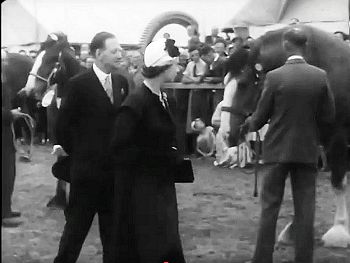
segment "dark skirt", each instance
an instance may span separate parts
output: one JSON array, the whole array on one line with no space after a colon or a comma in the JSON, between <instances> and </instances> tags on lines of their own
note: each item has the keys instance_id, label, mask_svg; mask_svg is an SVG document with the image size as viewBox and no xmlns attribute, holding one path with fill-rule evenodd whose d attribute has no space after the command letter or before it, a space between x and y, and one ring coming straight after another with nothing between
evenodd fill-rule
<instances>
[{"instance_id":1,"label":"dark skirt","mask_svg":"<svg viewBox=\"0 0 350 263\"><path fill-rule=\"evenodd\" d=\"M115 227L114 232L116 257L114 262L155 263L172 262L181 263L185 263L178 228L178 215L176 193L175 186L173 180L166 171L147 169L127 169L124 167L116 170L115 177L115 214L114 221Z\"/></svg>"}]
</instances>

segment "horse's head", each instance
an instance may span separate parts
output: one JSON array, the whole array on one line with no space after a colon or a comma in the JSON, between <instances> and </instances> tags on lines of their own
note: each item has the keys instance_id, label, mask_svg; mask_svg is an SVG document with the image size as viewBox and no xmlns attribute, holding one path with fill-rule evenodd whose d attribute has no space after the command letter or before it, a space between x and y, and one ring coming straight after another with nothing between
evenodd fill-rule
<instances>
[{"instance_id":1,"label":"horse's head","mask_svg":"<svg viewBox=\"0 0 350 263\"><path fill-rule=\"evenodd\" d=\"M266 73L283 65L287 58L287 54L283 48L283 34L289 27L278 30L269 32L257 39L251 42L248 50L244 51L238 50L230 56L227 67L229 71L233 71L233 80L236 81L236 87L235 92L232 93L232 99L230 123L230 133L234 142L238 142L239 129L240 125L244 122L247 117L254 112L261 94ZM230 65L230 61L238 63ZM242 56L243 53L248 53L248 55Z\"/></svg>"},{"instance_id":2,"label":"horse's head","mask_svg":"<svg viewBox=\"0 0 350 263\"><path fill-rule=\"evenodd\" d=\"M34 95L37 99L41 99L41 98L46 89L49 82L50 77L53 72L55 67L62 63L61 58L66 52L75 52L69 48L69 44L67 40L67 36L61 32L54 33L49 34L46 41L42 43L41 50L36 59L32 69L28 77L26 85L23 89L27 95Z\"/></svg>"},{"instance_id":3,"label":"horse's head","mask_svg":"<svg viewBox=\"0 0 350 263\"><path fill-rule=\"evenodd\" d=\"M228 107L227 111L230 112L230 146L237 145L239 137L239 131L240 125L244 123L245 120L254 110L261 93L260 80L263 77L261 73L262 72L258 66L256 67L254 62L256 54L250 49L240 47L233 52L226 62L226 67L229 73L225 80L226 86L224 96L224 106ZM224 108L223 111L226 111Z\"/></svg>"}]
</instances>

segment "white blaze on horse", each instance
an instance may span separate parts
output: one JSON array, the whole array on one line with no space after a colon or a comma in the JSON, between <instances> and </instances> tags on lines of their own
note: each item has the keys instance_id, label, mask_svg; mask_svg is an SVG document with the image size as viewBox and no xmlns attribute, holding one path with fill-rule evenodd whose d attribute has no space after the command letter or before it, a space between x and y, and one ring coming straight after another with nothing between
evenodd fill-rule
<instances>
[{"instance_id":1,"label":"white blaze on horse","mask_svg":"<svg viewBox=\"0 0 350 263\"><path fill-rule=\"evenodd\" d=\"M349 224L349 214L347 208L346 196L347 186L346 173L349 163L349 159L347 146L349 143L350 127L350 49L347 44L328 33L312 27L303 25L296 25L307 34L308 40L304 56L305 60L310 64L321 68L327 72L330 87L334 94L336 106L336 123L331 127L321 127L321 141L327 153L329 166L331 170L331 181L335 196L336 209L334 225L322 238L326 246L345 247L350 245ZM230 136L229 140L233 145L238 143L240 125L244 122L245 118L255 110L261 93L263 80L266 73L283 65L288 57L282 46L282 35L289 27L269 32L252 42L249 51L237 51L229 58L233 61L238 61L240 65L235 65L234 87L229 92L225 90L224 99L229 107L224 109L223 121L222 125L224 132ZM289 238L292 225L288 225L279 237L279 241L285 241ZM243 54L248 53L248 58Z\"/></svg>"}]
</instances>

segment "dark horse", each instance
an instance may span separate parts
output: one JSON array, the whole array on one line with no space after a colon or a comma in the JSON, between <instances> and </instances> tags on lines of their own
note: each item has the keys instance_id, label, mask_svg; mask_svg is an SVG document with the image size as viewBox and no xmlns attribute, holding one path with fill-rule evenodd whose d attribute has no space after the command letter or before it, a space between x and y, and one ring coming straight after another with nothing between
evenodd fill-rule
<instances>
[{"instance_id":1,"label":"dark horse","mask_svg":"<svg viewBox=\"0 0 350 263\"><path fill-rule=\"evenodd\" d=\"M320 132L321 136L321 142L324 146L327 152L329 166L331 170L331 182L336 194L336 204L337 208L334 225L323 237L325 245L334 246L345 246L350 243L349 226L349 218L346 205L346 171L348 163L348 158L347 145L349 144L350 122L350 49L346 43L341 41L330 34L312 27L303 25L298 25L306 34L308 38L308 42L304 52L304 57L309 64L319 67L326 71L328 76L329 84L334 94L336 106L336 123L331 127L323 127ZM269 32L254 41L250 47L249 54L241 65L241 72L234 80L236 83L234 92L230 93L232 97L228 99L232 101L230 119L230 134L232 141L238 141L239 127L244 122L245 118L255 110L262 91L262 86L265 74L269 71L277 68L281 66L285 63L287 56L282 45L282 35L290 27L286 27L279 30ZM232 59L237 55L234 52Z\"/></svg>"},{"instance_id":2,"label":"dark horse","mask_svg":"<svg viewBox=\"0 0 350 263\"><path fill-rule=\"evenodd\" d=\"M15 53L8 53L4 52L3 55L6 56L6 65L2 69L8 85L10 93L9 95L11 103L12 108L16 108L20 107L21 111L34 117L36 107L36 103L32 100L19 96L18 93L25 85L30 71L33 65L33 60L29 57L25 56ZM25 119L21 118L15 121L14 126L16 138L22 138L23 148L27 148L32 143L31 136L33 132L33 127L27 126ZM27 149L21 149L24 150L24 155L21 157L25 157L29 161L31 152Z\"/></svg>"},{"instance_id":3,"label":"dark horse","mask_svg":"<svg viewBox=\"0 0 350 263\"><path fill-rule=\"evenodd\" d=\"M42 106L47 107L47 128L50 140L54 145L56 141L55 132L55 128L58 111L62 100L67 94L67 83L69 79L83 70L83 68L75 57L75 52L71 49L65 34L61 32L57 32L49 35L47 39L42 45L41 51L38 56L34 64L26 85L21 92L30 97L34 97L42 102ZM57 184L56 193L55 197L48 202L48 206L53 206L61 208L65 206L66 202L66 186L65 182L59 180Z\"/></svg>"}]
</instances>

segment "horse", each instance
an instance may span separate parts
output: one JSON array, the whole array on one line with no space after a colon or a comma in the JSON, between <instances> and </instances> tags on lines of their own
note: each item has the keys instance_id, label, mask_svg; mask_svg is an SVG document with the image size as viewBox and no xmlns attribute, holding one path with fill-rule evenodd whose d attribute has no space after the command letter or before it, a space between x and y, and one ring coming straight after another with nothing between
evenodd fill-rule
<instances>
[{"instance_id":1,"label":"horse","mask_svg":"<svg viewBox=\"0 0 350 263\"><path fill-rule=\"evenodd\" d=\"M264 80L266 73L283 65L287 59L287 55L282 46L282 36L284 32L292 27L298 27L307 35L308 39L304 54L305 60L310 64L318 67L326 71L330 87L335 97L336 113L336 123L330 127L322 127L320 131L321 142L326 150L328 158L328 162L331 172L331 183L336 196L336 210L333 227L322 236L325 246L345 247L350 244L349 225L349 217L346 204L346 173L348 158L347 145L349 144L350 124L350 49L346 43L341 41L332 35L321 30L307 25L295 25L268 32L251 43L248 49L248 57L242 61L240 68L240 74L232 79L235 85L231 85L232 91L224 93L230 94L230 98L225 98L231 102L229 106L228 132L232 142L238 144L240 127L248 116L254 112L260 97ZM286 241L291 234L293 224L289 224L279 236L279 241ZM237 52L230 57L234 60Z\"/></svg>"},{"instance_id":2,"label":"horse","mask_svg":"<svg viewBox=\"0 0 350 263\"><path fill-rule=\"evenodd\" d=\"M68 80L85 69L75 57L75 52L71 48L65 34L61 32L57 32L49 34L40 51L28 77L25 87L19 92L29 97L33 97L40 101L41 101L42 106L47 108L47 128L50 141L54 144L56 140L55 135L55 126L59 108L62 100L68 93L67 84ZM65 206L67 197L66 184L64 181L59 180L57 184L56 194L49 202L46 206L61 208Z\"/></svg>"},{"instance_id":3,"label":"horse","mask_svg":"<svg viewBox=\"0 0 350 263\"><path fill-rule=\"evenodd\" d=\"M6 61L6 66L2 67L3 74L6 79L7 84L10 88L10 93L9 95L11 103L12 108L21 108L22 112L27 114L28 118L20 118L15 121L13 126L16 139L22 138L20 144L15 144L16 148L20 147L19 151L21 160L30 160L31 151L31 147L33 142L34 124L29 116L33 117L35 110L36 106L35 102L29 99L24 98L18 95L18 92L24 87L30 71L33 65L33 61L30 57L26 56L16 53L8 53L2 50L2 56Z\"/></svg>"},{"instance_id":4,"label":"horse","mask_svg":"<svg viewBox=\"0 0 350 263\"><path fill-rule=\"evenodd\" d=\"M34 98L42 103L45 96L45 102L43 106L48 108L48 114L47 119L49 135L53 141L55 140L53 134L53 127L55 116L60 103L60 98L64 97L67 93L66 86L68 79L82 71L82 67L75 57L75 52L71 49L65 34L61 32L58 32L49 34L47 40L43 43L35 62L27 79L26 86L18 93ZM53 106L58 106L55 111ZM53 91L46 96L49 91ZM48 99L51 99L48 104L47 101Z\"/></svg>"}]
</instances>

